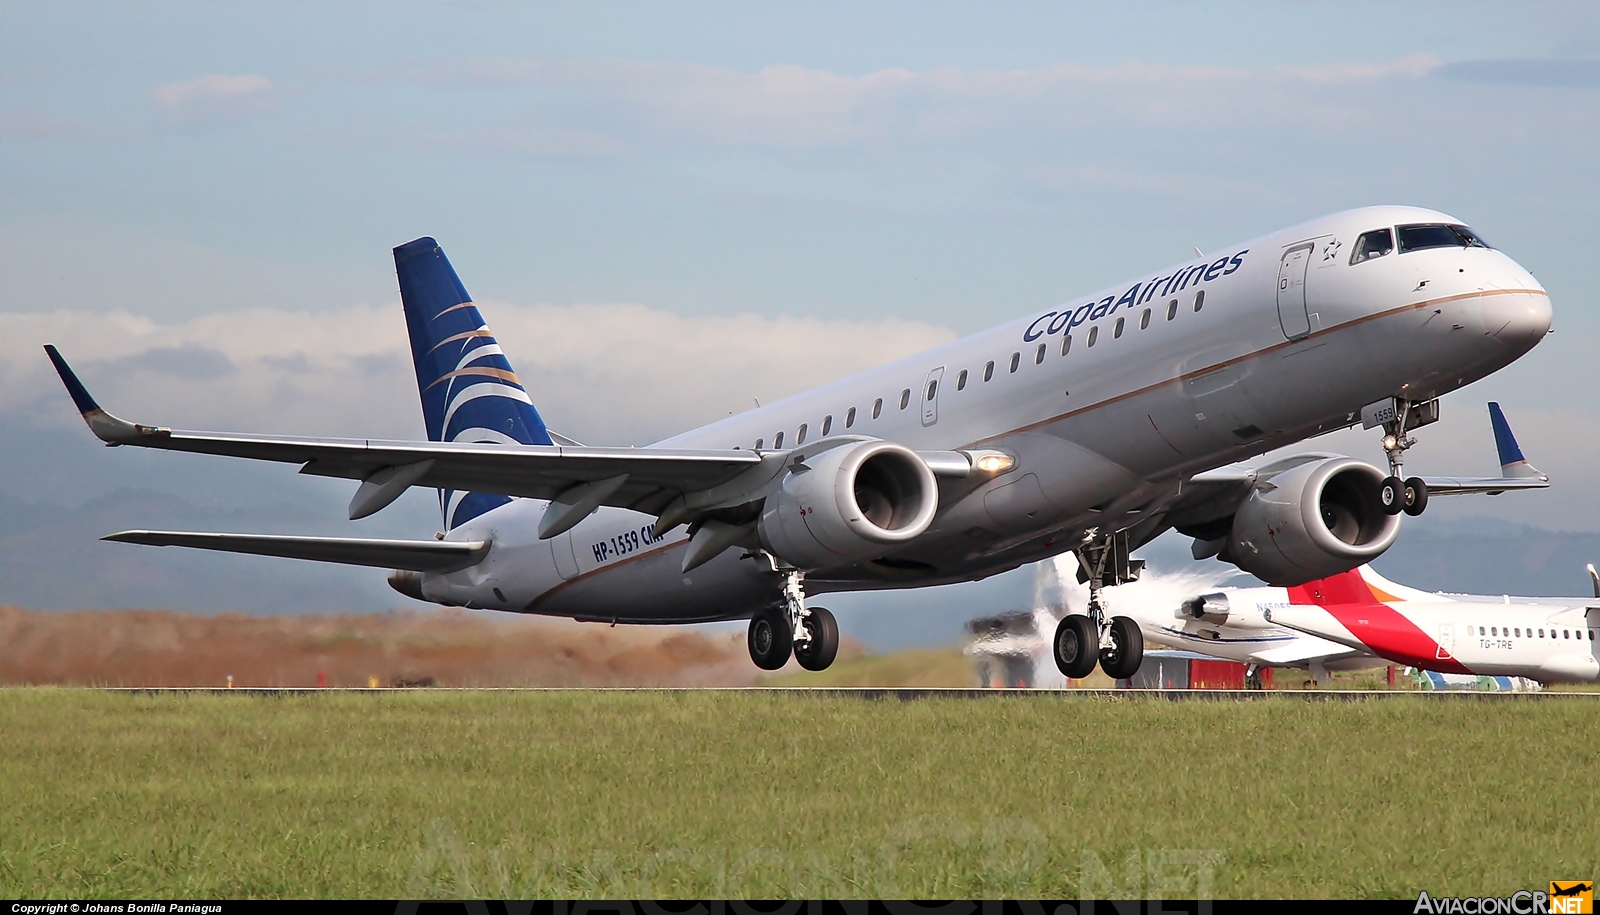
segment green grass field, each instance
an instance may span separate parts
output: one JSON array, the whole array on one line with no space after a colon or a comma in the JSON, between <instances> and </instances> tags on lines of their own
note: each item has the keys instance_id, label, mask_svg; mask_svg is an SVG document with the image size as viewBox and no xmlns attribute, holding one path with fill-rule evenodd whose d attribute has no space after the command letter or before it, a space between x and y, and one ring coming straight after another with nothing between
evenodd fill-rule
<instances>
[{"instance_id":1,"label":"green grass field","mask_svg":"<svg viewBox=\"0 0 1600 915\"><path fill-rule=\"evenodd\" d=\"M804 692L394 692L299 695L121 694L65 689L0 690L0 893L13 898L547 896L1191 896L1205 887L1219 897L1402 897L1509 892L1600 872L1595 751L1600 702L1581 696L1539 701L1420 696L1381 701L1188 701L1095 696L890 700Z\"/></svg>"}]
</instances>

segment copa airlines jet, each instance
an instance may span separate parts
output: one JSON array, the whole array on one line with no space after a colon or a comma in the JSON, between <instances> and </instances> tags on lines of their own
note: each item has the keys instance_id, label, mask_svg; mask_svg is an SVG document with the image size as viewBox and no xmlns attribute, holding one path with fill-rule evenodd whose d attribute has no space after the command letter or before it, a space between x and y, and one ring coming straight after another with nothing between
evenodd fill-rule
<instances>
[{"instance_id":1,"label":"copa airlines jet","mask_svg":"<svg viewBox=\"0 0 1600 915\"><path fill-rule=\"evenodd\" d=\"M48 351L90 429L104 442L295 463L306 473L361 481L349 508L353 520L383 509L411 485L437 488L445 527L436 540L409 541L130 531L108 539L397 568L389 581L404 594L442 604L616 622L663 623L750 618L749 649L756 665L776 670L792 655L811 670L830 664L839 640L831 613L805 604L805 593L915 587L981 578L1072 550L1091 589L1090 616L1068 616L1055 635L1057 663L1083 677L1099 662L1114 677L1137 668L1143 645L1135 622L1107 614L1101 588L1134 579L1140 566L1127 552L1172 527L1272 584L1295 585L1352 568L1382 553L1397 536L1401 510L1422 511L1428 495L1544 485L1535 481L1400 479L1410 430L1436 419L1438 397L1508 365L1535 346L1551 327L1550 299L1527 271L1449 215L1410 207L1374 207L1323 217L1137 278L923 353L637 449L584 446L549 431L436 241L421 237L394 250L429 442L404 442L188 432L127 422L102 411L53 347ZM1385 429L1390 473L1350 458L1314 453L1253 468L1217 468L1357 421Z\"/></svg>"},{"instance_id":2,"label":"copa airlines jet","mask_svg":"<svg viewBox=\"0 0 1600 915\"><path fill-rule=\"evenodd\" d=\"M1595 599L1537 598L1426 593L1385 580L1367 566L1288 589L1282 602L1265 608L1269 621L1419 669L1444 673L1518 677L1544 682L1600 682L1600 579L1596 580Z\"/></svg>"}]
</instances>

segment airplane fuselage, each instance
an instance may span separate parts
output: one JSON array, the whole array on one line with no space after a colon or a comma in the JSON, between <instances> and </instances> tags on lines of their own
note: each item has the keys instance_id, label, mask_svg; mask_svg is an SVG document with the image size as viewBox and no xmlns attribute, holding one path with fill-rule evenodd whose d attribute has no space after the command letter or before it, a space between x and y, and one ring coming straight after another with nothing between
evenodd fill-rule
<instances>
[{"instance_id":1,"label":"airplane fuselage","mask_svg":"<svg viewBox=\"0 0 1600 915\"><path fill-rule=\"evenodd\" d=\"M1268 610L1274 621L1414 667L1448 673L1521 677L1542 682L1600 682L1600 600L1438 594L1412 600L1318 606L1301 598Z\"/></svg>"},{"instance_id":2,"label":"airplane fuselage","mask_svg":"<svg viewBox=\"0 0 1600 915\"><path fill-rule=\"evenodd\" d=\"M1446 247L1388 253L1352 264L1356 240L1369 230L1411 223L1460 223L1444 214L1407 207L1377 207L1336 214L1226 248L1002 324L998 327L658 442L664 448L779 450L838 436L878 437L923 452L989 447L1015 456L1015 466L1001 474L940 483L940 514L925 533L877 560L807 573L809 593L920 586L979 579L1072 549L1089 531L1131 528L1178 499L1189 476L1358 422L1360 408L1385 397L1430 400L1491 374L1531 349L1550 328L1549 297L1529 273L1502 252L1484 247ZM488 556L470 569L422 577L421 594L440 603L611 621L672 622L740 618L779 601L780 580L760 559L735 548L684 574L685 528L655 534L655 516L606 506L552 540L537 536L544 501L515 500L448 532L447 540L490 541Z\"/></svg>"}]
</instances>

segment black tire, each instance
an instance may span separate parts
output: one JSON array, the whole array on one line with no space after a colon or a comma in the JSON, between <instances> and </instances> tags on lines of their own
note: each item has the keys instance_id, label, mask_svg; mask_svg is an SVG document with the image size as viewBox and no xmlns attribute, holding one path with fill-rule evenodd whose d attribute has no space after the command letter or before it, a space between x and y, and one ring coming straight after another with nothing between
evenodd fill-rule
<instances>
[{"instance_id":1,"label":"black tire","mask_svg":"<svg viewBox=\"0 0 1600 915\"><path fill-rule=\"evenodd\" d=\"M1391 476L1385 478L1379 485L1379 504L1385 513L1391 515L1401 514L1405 507L1405 484L1397 477Z\"/></svg>"},{"instance_id":2,"label":"black tire","mask_svg":"<svg viewBox=\"0 0 1600 915\"><path fill-rule=\"evenodd\" d=\"M1098 658L1098 635L1095 625L1089 617L1081 615L1068 615L1062 619L1058 625L1053 643L1053 653L1058 668L1063 675L1072 679L1082 679L1094 671Z\"/></svg>"},{"instance_id":3,"label":"black tire","mask_svg":"<svg viewBox=\"0 0 1600 915\"><path fill-rule=\"evenodd\" d=\"M1414 477L1406 480L1404 484L1404 510L1408 515L1417 516L1422 514L1428 502L1428 487L1422 479Z\"/></svg>"},{"instance_id":4,"label":"black tire","mask_svg":"<svg viewBox=\"0 0 1600 915\"><path fill-rule=\"evenodd\" d=\"M1100 649L1099 658L1101 669L1111 678L1121 680L1131 678L1138 670L1142 662L1143 648L1142 632L1135 621L1125 616L1116 616L1111 621L1109 629L1110 646Z\"/></svg>"},{"instance_id":5,"label":"black tire","mask_svg":"<svg viewBox=\"0 0 1600 915\"><path fill-rule=\"evenodd\" d=\"M793 649L794 657L803 669L813 671L826 670L835 660L839 645L839 636L837 623L831 612L823 608L810 608L805 624L810 636L809 641L803 644L796 644Z\"/></svg>"},{"instance_id":6,"label":"black tire","mask_svg":"<svg viewBox=\"0 0 1600 915\"><path fill-rule=\"evenodd\" d=\"M769 608L758 612L752 617L748 633L747 644L752 661L763 670L778 670L786 664L792 653L792 634L786 612Z\"/></svg>"}]
</instances>

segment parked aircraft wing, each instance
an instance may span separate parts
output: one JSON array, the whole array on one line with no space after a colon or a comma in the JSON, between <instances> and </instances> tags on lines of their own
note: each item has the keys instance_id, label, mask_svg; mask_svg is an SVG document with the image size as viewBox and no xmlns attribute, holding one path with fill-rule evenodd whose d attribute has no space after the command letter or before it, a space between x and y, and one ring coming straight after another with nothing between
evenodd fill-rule
<instances>
[{"instance_id":1,"label":"parked aircraft wing","mask_svg":"<svg viewBox=\"0 0 1600 915\"><path fill-rule=\"evenodd\" d=\"M53 345L45 348L84 419L96 436L111 446L124 445L302 464L302 473L374 482L381 490L384 470L402 483L392 495L411 485L553 500L576 485L626 479L605 495L601 503L656 513L682 492L711 488L762 462L762 455L744 450L710 451L436 442L416 442L196 432L130 423L101 409ZM359 518L358 503L352 503L352 515Z\"/></svg>"},{"instance_id":2,"label":"parked aircraft wing","mask_svg":"<svg viewBox=\"0 0 1600 915\"><path fill-rule=\"evenodd\" d=\"M419 541L213 533L130 530L106 536L102 540L158 546L174 546L423 572L448 572L468 567L480 561L489 548L488 541L459 542L430 540Z\"/></svg>"},{"instance_id":3,"label":"parked aircraft wing","mask_svg":"<svg viewBox=\"0 0 1600 915\"><path fill-rule=\"evenodd\" d=\"M1250 659L1255 663L1268 666L1297 666L1316 661L1324 662L1363 655L1364 653L1336 643L1318 638L1307 636L1296 639L1287 645L1251 654Z\"/></svg>"}]
</instances>

